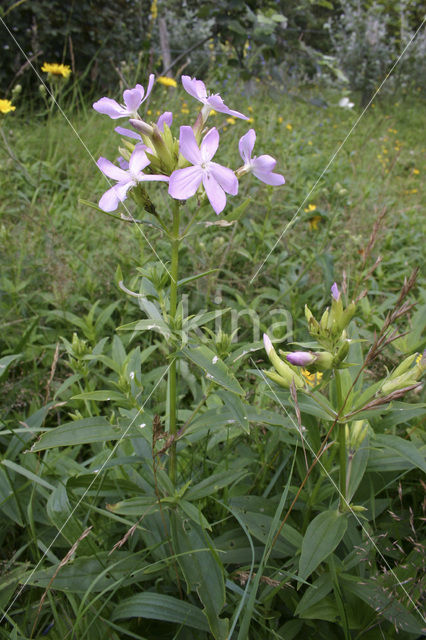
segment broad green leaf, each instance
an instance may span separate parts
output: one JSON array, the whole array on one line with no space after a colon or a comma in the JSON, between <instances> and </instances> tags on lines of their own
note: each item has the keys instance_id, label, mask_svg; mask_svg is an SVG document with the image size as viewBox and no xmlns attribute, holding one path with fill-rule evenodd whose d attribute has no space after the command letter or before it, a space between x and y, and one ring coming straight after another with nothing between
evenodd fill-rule
<instances>
[{"instance_id":1,"label":"broad green leaf","mask_svg":"<svg viewBox=\"0 0 426 640\"><path fill-rule=\"evenodd\" d=\"M53 583L55 590L73 593L84 593L89 590L94 593L106 590L117 590L117 581L123 581L123 584L130 584L153 579L152 567L141 558L140 554L130 553L123 551L115 551L112 556L108 551L99 553L95 556L84 556L76 557L72 562L61 567L57 564L47 568L22 576L22 583L28 581L29 585L45 588L49 585L53 575L57 573Z\"/></svg>"},{"instance_id":2,"label":"broad green leaf","mask_svg":"<svg viewBox=\"0 0 426 640\"><path fill-rule=\"evenodd\" d=\"M324 573L311 584L307 589L298 604L295 611L295 615L302 617L304 617L304 613L311 607L324 599L333 588L333 583L329 573Z\"/></svg>"},{"instance_id":3,"label":"broad green leaf","mask_svg":"<svg viewBox=\"0 0 426 640\"><path fill-rule=\"evenodd\" d=\"M231 484L236 482L246 475L247 471L243 470L238 471L226 471L209 476L197 484L189 488L185 494L185 499L193 501L198 500L211 495L217 492L221 489Z\"/></svg>"},{"instance_id":4,"label":"broad green leaf","mask_svg":"<svg viewBox=\"0 0 426 640\"><path fill-rule=\"evenodd\" d=\"M186 500L180 499L179 504L184 513L196 524L201 526L203 528L211 531L211 527L207 519L205 518L200 509L190 502Z\"/></svg>"},{"instance_id":5,"label":"broad green leaf","mask_svg":"<svg viewBox=\"0 0 426 640\"><path fill-rule=\"evenodd\" d=\"M377 446L395 454L412 465L418 468L424 472L426 472L426 461L424 447L423 450L419 450L413 442L393 435L389 435L377 434L371 442L373 448ZM372 451L370 456L374 457L374 452Z\"/></svg>"},{"instance_id":6,"label":"broad green leaf","mask_svg":"<svg viewBox=\"0 0 426 640\"><path fill-rule=\"evenodd\" d=\"M222 400L225 406L229 408L231 412L235 419L247 434L251 433L250 432L250 428L247 413L247 406L242 401L239 396L224 390L220 390L216 393Z\"/></svg>"},{"instance_id":7,"label":"broad green leaf","mask_svg":"<svg viewBox=\"0 0 426 640\"><path fill-rule=\"evenodd\" d=\"M299 563L299 578L306 580L322 561L326 559L335 549L345 534L347 526L347 517L336 510L330 510L319 514L312 520L307 529L302 544L301 556Z\"/></svg>"},{"instance_id":8,"label":"broad green leaf","mask_svg":"<svg viewBox=\"0 0 426 640\"><path fill-rule=\"evenodd\" d=\"M122 515L139 517L147 513L152 514L159 510L158 499L154 496L139 496L115 503L106 505L109 511Z\"/></svg>"},{"instance_id":9,"label":"broad green leaf","mask_svg":"<svg viewBox=\"0 0 426 640\"><path fill-rule=\"evenodd\" d=\"M207 372L207 378L213 381L232 392L240 395L244 395L244 391L241 387L233 374L219 357L205 345L194 348L184 347L182 353L193 362Z\"/></svg>"},{"instance_id":10,"label":"broad green leaf","mask_svg":"<svg viewBox=\"0 0 426 640\"><path fill-rule=\"evenodd\" d=\"M165 338L170 339L171 335L171 331L167 324L161 319L151 320L153 319L143 319L145 320L140 320L123 325L117 328L117 330L122 331L126 330L139 331L156 331L162 334Z\"/></svg>"},{"instance_id":11,"label":"broad green leaf","mask_svg":"<svg viewBox=\"0 0 426 640\"><path fill-rule=\"evenodd\" d=\"M196 590L200 599L204 606L204 612L208 620L211 632L216 640L228 640L229 621L219 617L220 613L225 604L225 589L223 568L217 555L213 550L213 543L206 532L199 526L182 517L179 513L173 513L171 519L171 523L173 547L177 555L177 560L185 577L189 590Z\"/></svg>"},{"instance_id":12,"label":"broad green leaf","mask_svg":"<svg viewBox=\"0 0 426 640\"><path fill-rule=\"evenodd\" d=\"M31 448L31 452L36 452L51 448L65 446L72 446L95 442L107 442L113 440L117 440L123 437L135 437L135 435L140 435L136 424L125 432L121 427L115 426L102 417L96 417L77 420L51 429L43 434L37 442L35 442Z\"/></svg>"},{"instance_id":13,"label":"broad green leaf","mask_svg":"<svg viewBox=\"0 0 426 640\"><path fill-rule=\"evenodd\" d=\"M160 594L156 593L144 592L131 597L119 603L112 613L112 620L136 617L139 618L145 618L181 624L203 631L208 631L209 627L206 619L201 610L193 605L168 595Z\"/></svg>"},{"instance_id":14,"label":"broad green leaf","mask_svg":"<svg viewBox=\"0 0 426 640\"><path fill-rule=\"evenodd\" d=\"M5 466L19 474L25 477L33 483L38 484L43 487L52 491L56 488L51 484L45 480L24 467L15 463L10 460L3 460L2 463Z\"/></svg>"},{"instance_id":15,"label":"broad green leaf","mask_svg":"<svg viewBox=\"0 0 426 640\"><path fill-rule=\"evenodd\" d=\"M396 597L392 597L391 593L376 581L368 580L360 580L353 576L341 574L340 579L344 589L357 596L363 601L367 603L379 615L390 621L398 631L403 631L407 633L418 634L424 633L425 629L421 622L420 617L410 612Z\"/></svg>"},{"instance_id":16,"label":"broad green leaf","mask_svg":"<svg viewBox=\"0 0 426 640\"><path fill-rule=\"evenodd\" d=\"M9 367L12 363L14 361L21 357L21 353L5 356L0 359L0 380L5 376Z\"/></svg>"}]
</instances>

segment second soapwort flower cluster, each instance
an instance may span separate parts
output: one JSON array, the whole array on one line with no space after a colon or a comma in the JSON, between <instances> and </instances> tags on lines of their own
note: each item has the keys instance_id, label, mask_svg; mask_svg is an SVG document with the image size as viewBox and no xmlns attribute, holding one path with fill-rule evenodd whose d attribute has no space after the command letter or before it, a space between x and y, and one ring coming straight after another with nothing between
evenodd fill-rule
<instances>
[{"instance_id":1,"label":"second soapwort flower cluster","mask_svg":"<svg viewBox=\"0 0 426 640\"><path fill-rule=\"evenodd\" d=\"M93 104L93 108L98 112L107 115L112 119L127 118L133 129L116 127L115 131L126 139L120 148L119 167L101 156L96 164L106 176L117 182L100 198L99 207L106 212L112 212L130 195L148 211L153 212L154 208L144 186L147 181L168 182L168 193L172 198L183 201L195 195L202 186L215 213L220 214L226 206L226 195L236 195L238 191L238 181L245 173L252 173L264 183L275 186L284 185L284 177L274 172L276 161L270 155L252 156L256 135L254 129L250 129L239 141L239 151L244 164L235 171L212 160L219 146L219 131L214 127L208 129L206 125L209 115L213 111L244 120L249 120L244 114L229 108L218 94L209 95L203 82L189 76L182 76L182 85L186 92L203 105L193 126L181 125L178 140L171 133L173 114L166 110L156 122L147 123L140 117L138 110L151 94L156 79L151 73L146 91L139 83L132 89L123 91L123 105L105 96Z\"/></svg>"}]
</instances>

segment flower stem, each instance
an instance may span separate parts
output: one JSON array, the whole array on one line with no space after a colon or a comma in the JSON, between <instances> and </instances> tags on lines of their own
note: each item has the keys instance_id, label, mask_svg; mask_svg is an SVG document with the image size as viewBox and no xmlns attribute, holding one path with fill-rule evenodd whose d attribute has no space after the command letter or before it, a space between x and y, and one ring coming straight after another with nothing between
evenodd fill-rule
<instances>
[{"instance_id":1,"label":"flower stem","mask_svg":"<svg viewBox=\"0 0 426 640\"><path fill-rule=\"evenodd\" d=\"M170 316L172 323L175 319L177 307L177 292L180 238L179 237L179 205L177 202L173 204L173 220L171 236L171 269L170 274L171 278L170 289ZM171 353L172 361L169 369L168 380L168 428L170 436L175 436L177 432L177 382L176 359L173 346ZM170 449L169 464L169 474L172 484L176 486L177 475L176 442L172 442Z\"/></svg>"},{"instance_id":2,"label":"flower stem","mask_svg":"<svg viewBox=\"0 0 426 640\"><path fill-rule=\"evenodd\" d=\"M345 423L338 423L339 465L339 478L340 500L339 508L341 512L345 512L347 508L346 497L346 466L347 462L346 449L346 427ZM344 400L340 373L336 368L335 373L336 387L337 393L338 409L339 415L343 408Z\"/></svg>"}]
</instances>

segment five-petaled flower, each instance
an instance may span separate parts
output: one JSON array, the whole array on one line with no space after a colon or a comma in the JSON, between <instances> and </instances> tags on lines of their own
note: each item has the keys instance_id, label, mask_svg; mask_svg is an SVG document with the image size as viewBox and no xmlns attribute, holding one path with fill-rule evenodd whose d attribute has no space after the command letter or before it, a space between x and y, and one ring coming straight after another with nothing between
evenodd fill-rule
<instances>
[{"instance_id":1,"label":"five-petaled flower","mask_svg":"<svg viewBox=\"0 0 426 640\"><path fill-rule=\"evenodd\" d=\"M230 116L247 120L248 118L243 114L227 107L219 94L208 95L205 85L202 81L196 79L189 76L182 76L182 84L185 90L188 93L203 104L206 112L205 114L207 117L211 110L229 115Z\"/></svg>"},{"instance_id":2,"label":"five-petaled flower","mask_svg":"<svg viewBox=\"0 0 426 640\"><path fill-rule=\"evenodd\" d=\"M285 183L284 176L272 172L276 164L276 160L268 155L257 156L252 157L251 155L255 144L256 136L254 129L250 129L239 141L239 149L244 165L239 171L241 175L248 172L252 172L257 178L267 184L275 186L281 185Z\"/></svg>"},{"instance_id":3,"label":"five-petaled flower","mask_svg":"<svg viewBox=\"0 0 426 640\"><path fill-rule=\"evenodd\" d=\"M100 157L97 163L100 170L108 177L117 181L117 184L106 191L101 198L99 202L99 206L103 211L110 212L115 210L118 206L120 202L124 201L127 197L129 189L138 185L138 183L146 181L168 181L169 177L162 175L158 175L144 174L143 171L150 163L142 146L137 145L130 158L128 171L118 167L105 158Z\"/></svg>"},{"instance_id":4,"label":"five-petaled flower","mask_svg":"<svg viewBox=\"0 0 426 640\"><path fill-rule=\"evenodd\" d=\"M216 128L212 128L204 137L199 149L192 127L183 125L180 129L180 139L179 144L180 152L193 166L176 170L171 174L169 184L169 193L174 199L185 200L195 194L201 183L214 210L219 215L226 205L226 194L236 195L238 191L238 180L232 170L212 161L219 144L219 134Z\"/></svg>"},{"instance_id":5,"label":"five-petaled flower","mask_svg":"<svg viewBox=\"0 0 426 640\"><path fill-rule=\"evenodd\" d=\"M93 104L93 108L100 113L107 115L112 119L116 119L124 117L133 118L138 118L138 113L137 112L140 106L148 97L152 90L155 76L152 74L150 75L146 94L143 85L138 84L132 89L123 91L123 97L124 105L120 105L117 101L106 97L102 98Z\"/></svg>"}]
</instances>

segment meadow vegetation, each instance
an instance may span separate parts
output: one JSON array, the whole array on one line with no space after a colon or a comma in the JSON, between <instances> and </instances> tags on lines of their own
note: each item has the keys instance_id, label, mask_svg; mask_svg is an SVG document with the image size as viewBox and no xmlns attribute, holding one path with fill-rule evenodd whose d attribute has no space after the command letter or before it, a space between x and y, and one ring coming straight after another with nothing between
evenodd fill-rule
<instances>
[{"instance_id":1,"label":"meadow vegetation","mask_svg":"<svg viewBox=\"0 0 426 640\"><path fill-rule=\"evenodd\" d=\"M95 112L78 94L61 102L62 108L18 103L0 122L1 335L0 509L1 523L0 638L151 639L344 639L419 638L424 630L421 611L424 571L424 404L420 379L424 364L426 301L423 275L425 221L421 189L424 173L425 104L416 90L375 99L362 117L357 94L354 109L339 107L342 94L328 87L299 86L287 91L273 79L241 81L235 73L222 84L213 75L205 85L220 92L226 103L250 117L249 123L218 113L208 120L221 133L217 162L233 168L239 167L238 140L253 126L257 134L255 153L272 155L287 183L275 188L244 176L237 196L228 198L226 209L217 217L205 198L188 200L181 213L186 224L196 211L198 217L180 246L179 280L183 305L170 314L170 239L155 215L128 200L132 215L143 222L115 219L95 208L107 185L95 162L101 156L115 160L119 138L110 119ZM345 342L344 364L302 373L303 389L276 384L262 372L272 373L261 336L266 332L278 351L314 351L328 342L308 329L305 305L319 321L324 310L338 303L329 292L335 282L345 309L355 300L353 316L333 339L330 351ZM179 126L195 122L200 105L181 89L158 84L139 113L149 122L166 110L174 111L173 134L179 139ZM177 361L177 433L168 432L167 373L173 358ZM161 184L149 185L151 199L161 219L171 225L174 204ZM172 456L178 468L169 474Z\"/></svg>"}]
</instances>

